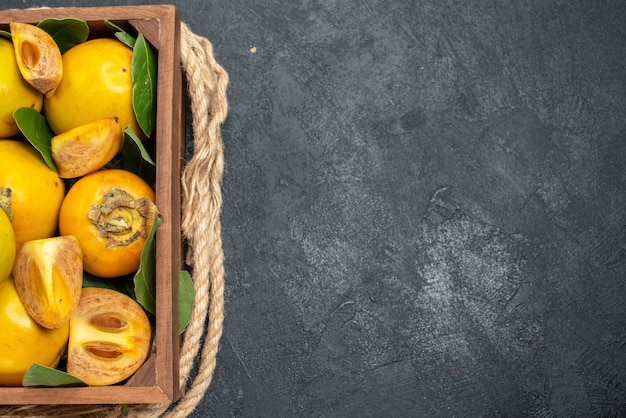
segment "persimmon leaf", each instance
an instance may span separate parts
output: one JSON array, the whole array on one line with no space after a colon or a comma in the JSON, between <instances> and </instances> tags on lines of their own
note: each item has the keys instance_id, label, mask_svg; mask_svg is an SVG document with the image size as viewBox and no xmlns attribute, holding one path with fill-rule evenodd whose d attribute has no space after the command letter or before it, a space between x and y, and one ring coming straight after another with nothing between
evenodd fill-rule
<instances>
[{"instance_id":1,"label":"persimmon leaf","mask_svg":"<svg viewBox=\"0 0 626 418\"><path fill-rule=\"evenodd\" d=\"M179 328L179 333L182 333L185 329L191 317L194 306L194 298L195 292L192 278L189 272L185 270L180 270L178 277L178 306Z\"/></svg>"},{"instance_id":2,"label":"persimmon leaf","mask_svg":"<svg viewBox=\"0 0 626 418\"><path fill-rule=\"evenodd\" d=\"M37 26L47 32L53 38L62 54L76 45L87 40L89 35L89 26L85 21L72 18L58 19L48 18L41 21Z\"/></svg>"},{"instance_id":3,"label":"persimmon leaf","mask_svg":"<svg viewBox=\"0 0 626 418\"><path fill-rule=\"evenodd\" d=\"M21 384L26 387L77 387L88 386L85 382L63 371L34 363L29 367L24 376Z\"/></svg>"},{"instance_id":4,"label":"persimmon leaf","mask_svg":"<svg viewBox=\"0 0 626 418\"><path fill-rule=\"evenodd\" d=\"M136 174L146 181L149 185L154 185L156 180L156 165L141 141L131 127L127 127L124 132L125 136L123 146L121 152L121 158L116 162L115 166Z\"/></svg>"},{"instance_id":5,"label":"persimmon leaf","mask_svg":"<svg viewBox=\"0 0 626 418\"><path fill-rule=\"evenodd\" d=\"M136 41L136 39L131 35L125 32L115 32L115 37L120 41L126 45L131 48L134 48Z\"/></svg>"},{"instance_id":6,"label":"persimmon leaf","mask_svg":"<svg viewBox=\"0 0 626 418\"><path fill-rule=\"evenodd\" d=\"M117 278L114 280L94 276L86 272L83 272L83 280L82 287L85 288L91 287L111 289L127 295L135 300L134 288L131 275L123 277Z\"/></svg>"},{"instance_id":7,"label":"persimmon leaf","mask_svg":"<svg viewBox=\"0 0 626 418\"><path fill-rule=\"evenodd\" d=\"M160 216L156 216L151 229L144 244L140 259L140 266L133 279L135 295L137 302L143 306L145 310L156 315L156 259L154 235L162 223Z\"/></svg>"},{"instance_id":8,"label":"persimmon leaf","mask_svg":"<svg viewBox=\"0 0 626 418\"><path fill-rule=\"evenodd\" d=\"M149 138L152 134L156 125L156 99L157 77L157 66L156 55L143 35L140 32L133 47L132 66L132 76L133 84L132 101L133 107L137 121L144 134Z\"/></svg>"},{"instance_id":9,"label":"persimmon leaf","mask_svg":"<svg viewBox=\"0 0 626 418\"><path fill-rule=\"evenodd\" d=\"M105 26L106 27L114 33L121 32L125 32L123 29L112 21L107 19L106 18L103 22Z\"/></svg>"},{"instance_id":10,"label":"persimmon leaf","mask_svg":"<svg viewBox=\"0 0 626 418\"><path fill-rule=\"evenodd\" d=\"M51 140L54 135L47 122L46 118L35 109L27 107L23 107L15 110L13 114L14 119L20 131L26 138L41 154L45 162L53 171L58 172L58 170L51 154Z\"/></svg>"},{"instance_id":11,"label":"persimmon leaf","mask_svg":"<svg viewBox=\"0 0 626 418\"><path fill-rule=\"evenodd\" d=\"M115 37L120 41L132 49L134 47L136 40L133 36L128 33L122 28L111 21L105 19L104 23L107 28L113 32Z\"/></svg>"}]
</instances>

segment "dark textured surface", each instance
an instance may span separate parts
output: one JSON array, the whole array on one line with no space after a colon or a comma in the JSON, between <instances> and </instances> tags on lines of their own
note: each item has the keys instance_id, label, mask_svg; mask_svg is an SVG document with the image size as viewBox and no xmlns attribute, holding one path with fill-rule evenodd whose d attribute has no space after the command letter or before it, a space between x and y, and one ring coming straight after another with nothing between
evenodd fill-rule
<instances>
[{"instance_id":1,"label":"dark textured surface","mask_svg":"<svg viewBox=\"0 0 626 418\"><path fill-rule=\"evenodd\" d=\"M626 416L626 170L626 8L621 1L503 1L275 0L267 2L178 0L180 16L196 32L213 41L216 57L230 74L230 114L224 129L227 168L224 179L223 235L227 274L226 319L214 382L193 416L324 416ZM9 7L96 4L88 1L7 1ZM109 0L110 5L135 3Z\"/></svg>"}]
</instances>

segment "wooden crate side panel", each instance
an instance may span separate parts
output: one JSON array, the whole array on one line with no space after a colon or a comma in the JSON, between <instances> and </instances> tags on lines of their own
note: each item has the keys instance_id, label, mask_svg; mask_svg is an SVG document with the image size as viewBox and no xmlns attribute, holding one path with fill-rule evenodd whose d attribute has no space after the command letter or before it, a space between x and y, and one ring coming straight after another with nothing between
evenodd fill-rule
<instances>
[{"instance_id":1,"label":"wooden crate side panel","mask_svg":"<svg viewBox=\"0 0 626 418\"><path fill-rule=\"evenodd\" d=\"M156 386L146 387L107 386L103 387L62 388L29 388L13 387L1 389L0 405L13 405L17 404L30 405L83 404L133 404L164 403L171 402L170 398Z\"/></svg>"},{"instance_id":2,"label":"wooden crate side panel","mask_svg":"<svg viewBox=\"0 0 626 418\"><path fill-rule=\"evenodd\" d=\"M180 22L174 8L169 13L161 19L160 40L162 44L173 45L178 47L161 50L159 57L159 84L163 83L172 86L157 97L157 112L161 117L157 126L156 137L163 139L168 135L168 140L157 141L157 201L157 206L160 205L168 211L161 214L163 222L157 233L157 241L165 244L157 248L157 259L159 263L157 273L157 302L161 304L157 310L157 346L162 349L156 359L157 381L158 386L173 399L179 399L179 364L178 299L178 273L182 267L181 210L181 175L184 145L182 73L180 62Z\"/></svg>"}]
</instances>

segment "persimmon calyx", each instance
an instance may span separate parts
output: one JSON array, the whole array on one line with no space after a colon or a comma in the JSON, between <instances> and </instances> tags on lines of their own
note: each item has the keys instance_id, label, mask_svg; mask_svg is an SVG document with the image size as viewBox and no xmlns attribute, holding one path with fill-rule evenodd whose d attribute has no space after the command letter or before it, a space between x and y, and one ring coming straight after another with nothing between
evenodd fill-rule
<instances>
[{"instance_id":1,"label":"persimmon calyx","mask_svg":"<svg viewBox=\"0 0 626 418\"><path fill-rule=\"evenodd\" d=\"M88 217L98 229L100 237L106 238L106 248L128 245L140 238L146 238L158 213L157 207L149 198L143 197L135 199L124 190L117 188L112 188L104 195L102 203L92 205L89 210Z\"/></svg>"},{"instance_id":2,"label":"persimmon calyx","mask_svg":"<svg viewBox=\"0 0 626 418\"><path fill-rule=\"evenodd\" d=\"M12 212L11 197L12 189L9 187L4 187L0 186L0 210L4 210L10 221L12 218Z\"/></svg>"}]
</instances>

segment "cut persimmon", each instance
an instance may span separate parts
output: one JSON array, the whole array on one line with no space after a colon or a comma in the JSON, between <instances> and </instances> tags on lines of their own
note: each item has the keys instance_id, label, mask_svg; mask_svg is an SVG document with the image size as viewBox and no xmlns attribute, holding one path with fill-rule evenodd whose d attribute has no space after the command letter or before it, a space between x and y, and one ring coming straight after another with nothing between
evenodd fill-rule
<instances>
[{"instance_id":1,"label":"cut persimmon","mask_svg":"<svg viewBox=\"0 0 626 418\"><path fill-rule=\"evenodd\" d=\"M40 92L48 96L52 95L56 90L60 83L63 75L63 69L62 56L59 47L51 36L46 31L32 24L15 22L10 22L10 29L18 67L23 78L31 85Z\"/></svg>"},{"instance_id":2,"label":"cut persimmon","mask_svg":"<svg viewBox=\"0 0 626 418\"><path fill-rule=\"evenodd\" d=\"M101 386L119 383L134 374L147 359L151 342L151 325L145 312L136 301L122 293L107 288L84 288L79 304L70 321L70 332L68 350L67 372L93 386Z\"/></svg>"},{"instance_id":3,"label":"cut persimmon","mask_svg":"<svg viewBox=\"0 0 626 418\"><path fill-rule=\"evenodd\" d=\"M100 169L110 162L121 149L124 139L123 133L117 118L113 117L99 120L85 124L55 136L51 140L51 154L61 178L77 178L96 171Z\"/></svg>"},{"instance_id":4,"label":"cut persimmon","mask_svg":"<svg viewBox=\"0 0 626 418\"><path fill-rule=\"evenodd\" d=\"M81 294L83 272L82 263L83 257L80 245L76 237L69 235L30 241L25 242L18 251L14 265L13 274L19 297L30 316L43 327L50 329L56 329L66 324L78 305Z\"/></svg>"}]
</instances>

